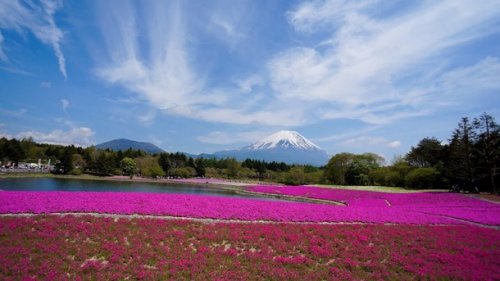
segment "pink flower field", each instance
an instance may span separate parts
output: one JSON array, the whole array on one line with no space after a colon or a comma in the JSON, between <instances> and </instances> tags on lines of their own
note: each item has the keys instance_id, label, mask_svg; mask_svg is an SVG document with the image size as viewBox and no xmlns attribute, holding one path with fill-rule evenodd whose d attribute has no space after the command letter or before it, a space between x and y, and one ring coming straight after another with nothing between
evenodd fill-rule
<instances>
[{"instance_id":1,"label":"pink flower field","mask_svg":"<svg viewBox=\"0 0 500 281\"><path fill-rule=\"evenodd\" d=\"M500 226L500 204L477 199L469 197L463 194L436 192L398 193L392 193L326 188L307 186L283 186L261 185L248 187L250 191L261 193L296 196L342 202L346 204L346 209L354 213L377 213L381 218L386 214L405 214L409 217L413 217L413 215L426 215L426 219L435 218L443 218L442 223L449 223L445 219L489 225ZM432 223L432 221L423 219L420 223ZM407 221L410 223L415 223L415 221ZM398 222L387 220L391 222Z\"/></svg>"},{"instance_id":2,"label":"pink flower field","mask_svg":"<svg viewBox=\"0 0 500 281\"><path fill-rule=\"evenodd\" d=\"M339 205L277 201L181 194L118 192L0 191L0 214L9 214L0 217L0 280L500 280L500 213L499 204L475 199L461 194L439 193L418 193L398 194L310 187L254 186L247 188L254 192L278 194L345 202ZM199 221L142 217L117 217L113 214L132 214L222 220L227 222L206 220ZM83 215L51 215L51 213L84 213ZM110 215L97 217L84 214L97 213ZM319 224L319 222L331 222L340 224ZM15 214L35 214L29 216Z\"/></svg>"},{"instance_id":3,"label":"pink flower field","mask_svg":"<svg viewBox=\"0 0 500 281\"><path fill-rule=\"evenodd\" d=\"M196 195L112 192L70 192L4 191L0 192L0 213L95 213L161 215L180 217L253 221L259 220L285 222L347 222L425 224L463 224L469 222L492 225L500 225L500 205L453 194L422 193L412 194L387 194L372 192L349 191L330 189L306 187L286 187L258 186L252 187L252 191L305 196L330 200L344 199L348 204L347 206L279 201L273 201Z\"/></svg>"},{"instance_id":4,"label":"pink flower field","mask_svg":"<svg viewBox=\"0 0 500 281\"><path fill-rule=\"evenodd\" d=\"M54 216L43 215L30 217L4 217L0 219L0 280L7 280L343 280L500 280L500 234L498 230L469 226L389 225L374 224L362 225L280 224L205 223L188 221L153 219L118 219L87 216Z\"/></svg>"}]
</instances>

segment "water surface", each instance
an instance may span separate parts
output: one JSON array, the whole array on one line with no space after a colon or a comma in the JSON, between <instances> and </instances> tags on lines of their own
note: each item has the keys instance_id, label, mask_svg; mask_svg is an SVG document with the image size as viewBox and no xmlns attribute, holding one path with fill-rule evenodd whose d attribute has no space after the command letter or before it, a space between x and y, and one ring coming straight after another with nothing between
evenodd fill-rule
<instances>
[{"instance_id":1,"label":"water surface","mask_svg":"<svg viewBox=\"0 0 500 281\"><path fill-rule=\"evenodd\" d=\"M116 181L94 180L62 179L54 178L15 178L11 179L0 179L0 190L31 191L91 191L114 192L139 192L162 193L171 193L194 194L206 195L224 197L234 197L267 200L272 200L265 198L248 195L237 194L235 191L219 188L204 185L188 184L157 183L143 182L130 182Z\"/></svg>"}]
</instances>

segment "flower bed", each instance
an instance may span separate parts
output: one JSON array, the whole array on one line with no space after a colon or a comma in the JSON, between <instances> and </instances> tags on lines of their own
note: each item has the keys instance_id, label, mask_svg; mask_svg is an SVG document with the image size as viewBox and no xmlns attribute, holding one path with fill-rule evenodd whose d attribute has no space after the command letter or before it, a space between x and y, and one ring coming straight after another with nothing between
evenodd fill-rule
<instances>
[{"instance_id":1,"label":"flower bed","mask_svg":"<svg viewBox=\"0 0 500 281\"><path fill-rule=\"evenodd\" d=\"M429 216L454 218L455 219L483 224L494 225L500 225L500 204L495 203L468 197L462 194L429 192L409 193L390 193L352 190L348 190L325 188L306 186L282 186L262 185L260 186L250 186L249 190L255 192L286 195L306 197L326 200L339 201L348 204L347 208L352 211L365 210L381 213L388 213L425 214Z\"/></svg>"},{"instance_id":2,"label":"flower bed","mask_svg":"<svg viewBox=\"0 0 500 281\"><path fill-rule=\"evenodd\" d=\"M500 280L500 231L470 226L388 225L334 225L213 223L209 224L187 221L152 219L125 219L99 218L91 216L36 216L32 217L0 217L0 280L243 280Z\"/></svg>"},{"instance_id":3,"label":"flower bed","mask_svg":"<svg viewBox=\"0 0 500 281\"><path fill-rule=\"evenodd\" d=\"M134 214L157 215L164 215L182 217L257 221L255 220L302 222L353 222L378 223L442 224L460 224L464 222L441 216L415 211L414 209L400 208L353 206L348 207L319 204L277 201L272 201L183 194L126 193L114 192L63 192L4 191L0 193L0 213L66 213L70 212L85 213Z\"/></svg>"}]
</instances>

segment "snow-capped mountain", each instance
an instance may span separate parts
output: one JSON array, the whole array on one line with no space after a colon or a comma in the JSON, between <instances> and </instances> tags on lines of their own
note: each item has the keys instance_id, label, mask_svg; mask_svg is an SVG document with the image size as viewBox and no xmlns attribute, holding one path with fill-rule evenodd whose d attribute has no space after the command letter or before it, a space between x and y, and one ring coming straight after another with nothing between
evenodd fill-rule
<instances>
[{"instance_id":1,"label":"snow-capped mountain","mask_svg":"<svg viewBox=\"0 0 500 281\"><path fill-rule=\"evenodd\" d=\"M297 132L293 131L279 131L252 144L236 150L227 150L214 153L214 156L223 158L226 157L233 157L238 160L242 161L248 158L252 159L261 160L268 162L274 161L283 162L290 164L307 164L319 166L326 164L329 158L326 152L318 146Z\"/></svg>"},{"instance_id":2,"label":"snow-capped mountain","mask_svg":"<svg viewBox=\"0 0 500 281\"><path fill-rule=\"evenodd\" d=\"M264 138L264 139L258 141L251 145L242 149L255 150L263 149L284 148L290 148L308 150L321 150L321 148L304 137L296 131L288 131L282 130Z\"/></svg>"}]
</instances>

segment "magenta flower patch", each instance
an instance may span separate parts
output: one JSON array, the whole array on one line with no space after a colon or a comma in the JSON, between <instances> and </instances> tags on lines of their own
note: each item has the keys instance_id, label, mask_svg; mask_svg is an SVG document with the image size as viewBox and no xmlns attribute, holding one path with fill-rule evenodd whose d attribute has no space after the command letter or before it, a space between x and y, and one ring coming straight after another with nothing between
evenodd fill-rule
<instances>
[{"instance_id":1,"label":"magenta flower patch","mask_svg":"<svg viewBox=\"0 0 500 281\"><path fill-rule=\"evenodd\" d=\"M418 214L426 216L418 217L423 220L416 223L429 223L432 218L442 218L444 223L446 223L444 219L451 219L457 221L470 222L491 225L500 225L500 204L485 201L469 197L462 194L432 192L410 193L391 193L338 189L304 186L284 186L263 185L259 186L251 186L250 190L255 192L296 196L341 202L347 204L347 212L359 214L371 213L373 217L376 212L379 218L388 222L397 222L396 216L392 219L387 217L389 215L410 217L413 224Z\"/></svg>"},{"instance_id":2,"label":"magenta flower patch","mask_svg":"<svg viewBox=\"0 0 500 281\"><path fill-rule=\"evenodd\" d=\"M94 213L164 215L180 217L254 221L259 220L271 221L310 222L350 222L428 224L463 224L469 221L483 224L500 225L500 210L499 205L454 194L419 193L415 194L395 194L341 190L307 187L286 187L258 186L251 189L255 191L286 194L346 202L348 206L340 206L321 204L275 201L264 201L250 199L181 194L126 193L114 192L51 192L5 191L0 192L0 213L37 213L73 212Z\"/></svg>"}]
</instances>

